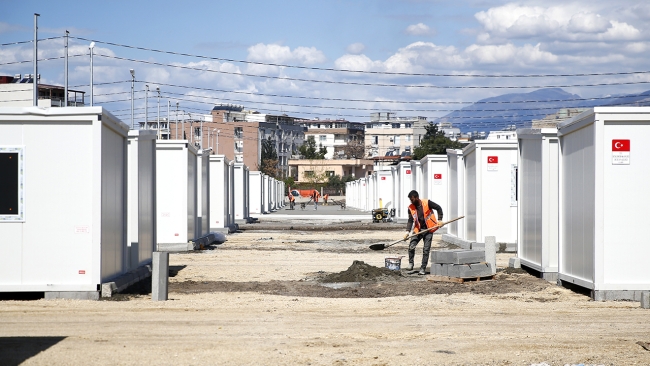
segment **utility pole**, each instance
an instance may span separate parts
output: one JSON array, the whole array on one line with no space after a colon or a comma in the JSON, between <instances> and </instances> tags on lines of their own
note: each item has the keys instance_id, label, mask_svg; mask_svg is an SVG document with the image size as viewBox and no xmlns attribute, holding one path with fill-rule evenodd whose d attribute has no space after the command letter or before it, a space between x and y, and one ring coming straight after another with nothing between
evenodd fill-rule
<instances>
[{"instance_id":1,"label":"utility pole","mask_svg":"<svg viewBox=\"0 0 650 366\"><path fill-rule=\"evenodd\" d=\"M93 93L94 95L93 88L93 60L93 52L95 44L95 42L91 42L89 46L90 54L90 106L93 106Z\"/></svg>"},{"instance_id":2,"label":"utility pole","mask_svg":"<svg viewBox=\"0 0 650 366\"><path fill-rule=\"evenodd\" d=\"M160 139L160 88L158 87L156 88L157 94L157 134L157 138Z\"/></svg>"},{"instance_id":3,"label":"utility pole","mask_svg":"<svg viewBox=\"0 0 650 366\"><path fill-rule=\"evenodd\" d=\"M146 89L145 100L145 120L144 127L145 129L149 129L148 126L148 98L149 86L147 85L145 85Z\"/></svg>"},{"instance_id":4,"label":"utility pole","mask_svg":"<svg viewBox=\"0 0 650 366\"><path fill-rule=\"evenodd\" d=\"M171 132L170 125L170 113L171 101L169 100L168 99L167 117L167 125L168 139L170 139Z\"/></svg>"},{"instance_id":5,"label":"utility pole","mask_svg":"<svg viewBox=\"0 0 650 366\"><path fill-rule=\"evenodd\" d=\"M33 106L37 107L38 105L38 59L37 55L38 51L38 18L41 14L34 13L34 31L33 62Z\"/></svg>"},{"instance_id":6,"label":"utility pole","mask_svg":"<svg viewBox=\"0 0 650 366\"><path fill-rule=\"evenodd\" d=\"M64 106L67 107L68 105L68 53L69 49L68 44L68 39L69 33L66 29L65 33L64 42L64 56L65 54L64 63Z\"/></svg>"},{"instance_id":7,"label":"utility pole","mask_svg":"<svg viewBox=\"0 0 650 366\"><path fill-rule=\"evenodd\" d=\"M180 103L176 102L176 116L175 121L176 119L175 127L176 131L175 135L175 139L178 140L178 110L179 104Z\"/></svg>"},{"instance_id":8,"label":"utility pole","mask_svg":"<svg viewBox=\"0 0 650 366\"><path fill-rule=\"evenodd\" d=\"M135 129L134 124L134 88L135 74L134 69L130 69L130 73L132 78L131 87L131 129Z\"/></svg>"}]
</instances>

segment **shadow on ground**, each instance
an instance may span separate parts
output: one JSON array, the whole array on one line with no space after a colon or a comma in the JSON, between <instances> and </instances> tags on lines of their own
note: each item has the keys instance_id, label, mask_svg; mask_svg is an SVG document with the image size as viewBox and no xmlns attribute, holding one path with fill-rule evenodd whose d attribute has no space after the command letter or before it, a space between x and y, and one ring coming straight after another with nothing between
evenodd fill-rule
<instances>
[{"instance_id":1,"label":"shadow on ground","mask_svg":"<svg viewBox=\"0 0 650 366\"><path fill-rule=\"evenodd\" d=\"M55 345L67 337L52 337L0 337L0 363L3 365L18 365Z\"/></svg>"}]
</instances>

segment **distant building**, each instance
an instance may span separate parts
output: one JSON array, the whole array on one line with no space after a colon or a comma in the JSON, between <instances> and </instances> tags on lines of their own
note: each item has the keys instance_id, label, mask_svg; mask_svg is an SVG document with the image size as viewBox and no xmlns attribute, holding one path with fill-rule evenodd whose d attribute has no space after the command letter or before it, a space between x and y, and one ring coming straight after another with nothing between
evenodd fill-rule
<instances>
[{"instance_id":1,"label":"distant building","mask_svg":"<svg viewBox=\"0 0 650 366\"><path fill-rule=\"evenodd\" d=\"M350 176L357 178L364 177L372 173L374 164L372 160L368 159L337 159L333 160L321 159L316 160L300 159L292 159L289 163L291 174L290 176L298 183L310 182L310 177L320 176L327 177L337 175L341 177Z\"/></svg>"},{"instance_id":2,"label":"distant building","mask_svg":"<svg viewBox=\"0 0 650 366\"><path fill-rule=\"evenodd\" d=\"M453 141L457 141L461 136L462 134L460 128L454 127L452 123L450 122L442 122L438 123L438 130L444 133L445 137L446 137Z\"/></svg>"},{"instance_id":3,"label":"distant building","mask_svg":"<svg viewBox=\"0 0 650 366\"><path fill-rule=\"evenodd\" d=\"M326 159L350 158L345 156L344 148L349 144L356 143L363 147L364 145L364 131L365 125L361 122L352 122L342 119L332 120L328 119L322 120L317 119L313 120L301 119L296 119L295 122L306 128L305 137L313 136L318 147L322 146L327 149Z\"/></svg>"},{"instance_id":4,"label":"distant building","mask_svg":"<svg viewBox=\"0 0 650 366\"><path fill-rule=\"evenodd\" d=\"M170 132L171 139L176 139L177 133L179 139L184 138L193 142L197 146L210 150L210 154L222 154L232 161L245 163L251 170L259 170L260 166L262 150L262 140L270 140L276 151L278 158L277 168L279 177L289 177L289 159L304 142L304 128L295 122L295 118L285 115L279 115L263 114L256 111L245 110L243 105L223 104L216 104L209 115L200 115L182 123L171 123Z\"/></svg>"},{"instance_id":5,"label":"distant building","mask_svg":"<svg viewBox=\"0 0 650 366\"><path fill-rule=\"evenodd\" d=\"M559 110L554 114L545 116L543 119L535 120L532 121L532 128L549 128L547 127L555 128L561 122L572 117L581 113L587 110L589 108L564 108Z\"/></svg>"},{"instance_id":6,"label":"distant building","mask_svg":"<svg viewBox=\"0 0 650 366\"><path fill-rule=\"evenodd\" d=\"M425 127L428 122L426 117L397 117L395 113L387 112L377 112L371 114L370 122L367 121L365 131L366 155L371 157L386 156L395 156L400 155L404 152L411 153L416 145L417 147L426 133Z\"/></svg>"},{"instance_id":7,"label":"distant building","mask_svg":"<svg viewBox=\"0 0 650 366\"><path fill-rule=\"evenodd\" d=\"M26 107L33 106L33 88L34 80L31 74L17 74L13 76L0 76L0 107ZM63 107L65 103L65 88L61 86L48 85L38 83L38 107ZM84 106L84 96L86 92L68 89L68 106Z\"/></svg>"}]
</instances>

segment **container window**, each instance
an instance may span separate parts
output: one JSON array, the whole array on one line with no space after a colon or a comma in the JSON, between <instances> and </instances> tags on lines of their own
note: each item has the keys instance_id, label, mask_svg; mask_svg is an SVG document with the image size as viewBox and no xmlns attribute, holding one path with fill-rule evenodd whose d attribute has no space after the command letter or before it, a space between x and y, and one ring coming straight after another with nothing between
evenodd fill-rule
<instances>
[{"instance_id":1,"label":"container window","mask_svg":"<svg viewBox=\"0 0 650 366\"><path fill-rule=\"evenodd\" d=\"M23 194L22 189L23 185L22 148L4 148L0 147L0 221L23 221Z\"/></svg>"}]
</instances>

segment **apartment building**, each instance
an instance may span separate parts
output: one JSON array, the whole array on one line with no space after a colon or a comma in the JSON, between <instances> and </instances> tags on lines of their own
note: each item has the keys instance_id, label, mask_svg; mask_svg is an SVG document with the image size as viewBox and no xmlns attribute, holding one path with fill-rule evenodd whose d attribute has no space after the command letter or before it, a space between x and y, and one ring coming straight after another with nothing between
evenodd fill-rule
<instances>
[{"instance_id":1,"label":"apartment building","mask_svg":"<svg viewBox=\"0 0 650 366\"><path fill-rule=\"evenodd\" d=\"M245 109L243 105L227 104L216 104L209 115L192 114L190 119L177 123L171 121L169 131L171 139L184 138L193 142L197 147L210 150L210 154L221 154L236 162L242 162L253 170L259 170L262 151L262 140L270 140L278 156L277 170L280 177L289 177L289 167L288 162L291 156L304 141L304 128L295 122L295 118L285 115L273 115Z\"/></svg>"},{"instance_id":2,"label":"apartment building","mask_svg":"<svg viewBox=\"0 0 650 366\"><path fill-rule=\"evenodd\" d=\"M33 100L34 80L32 74L18 74L11 76L0 76L0 107L26 107L33 106ZM39 107L61 107L65 106L65 88L61 86L49 85L38 83L38 101L37 103ZM84 96L86 92L68 89L68 106L84 106Z\"/></svg>"},{"instance_id":3,"label":"apartment building","mask_svg":"<svg viewBox=\"0 0 650 366\"><path fill-rule=\"evenodd\" d=\"M370 122L367 122L365 126L365 136L367 149L366 155L371 157L386 156L395 156L406 152L410 154L419 143L426 133L425 127L427 122L427 117L397 117L395 113L389 112L377 112L371 114Z\"/></svg>"},{"instance_id":4,"label":"apartment building","mask_svg":"<svg viewBox=\"0 0 650 366\"><path fill-rule=\"evenodd\" d=\"M297 119L296 122L306 129L305 134L305 139L313 135L317 146L321 146L327 149L326 159L353 158L345 156L345 148L350 144L356 143L364 147L364 131L365 127L364 123L358 122L352 122L342 119L331 120L327 119L322 120L318 119L311 120L303 119Z\"/></svg>"}]
</instances>

